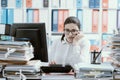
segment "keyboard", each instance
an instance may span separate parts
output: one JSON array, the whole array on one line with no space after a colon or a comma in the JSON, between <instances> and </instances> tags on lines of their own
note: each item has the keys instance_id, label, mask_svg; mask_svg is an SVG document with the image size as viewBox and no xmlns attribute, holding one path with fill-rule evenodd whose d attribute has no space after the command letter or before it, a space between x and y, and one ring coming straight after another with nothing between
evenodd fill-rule
<instances>
[{"instance_id":1,"label":"keyboard","mask_svg":"<svg viewBox=\"0 0 120 80\"><path fill-rule=\"evenodd\" d=\"M66 65L64 66L60 64L52 64L48 66L42 66L41 68L41 72L48 73L66 73L70 72L71 69L73 69L70 65Z\"/></svg>"}]
</instances>

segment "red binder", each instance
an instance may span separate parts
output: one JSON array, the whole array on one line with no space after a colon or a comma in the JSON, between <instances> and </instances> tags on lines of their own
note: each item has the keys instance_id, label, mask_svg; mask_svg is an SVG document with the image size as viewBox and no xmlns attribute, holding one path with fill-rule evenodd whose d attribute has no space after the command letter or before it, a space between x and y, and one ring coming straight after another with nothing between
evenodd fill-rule
<instances>
[{"instance_id":1,"label":"red binder","mask_svg":"<svg viewBox=\"0 0 120 80\"><path fill-rule=\"evenodd\" d=\"M108 11L107 10L103 10L102 15L102 32L104 33L108 31Z\"/></svg>"},{"instance_id":2,"label":"red binder","mask_svg":"<svg viewBox=\"0 0 120 80\"><path fill-rule=\"evenodd\" d=\"M26 0L26 6L27 8L31 8L32 6L32 0Z\"/></svg>"},{"instance_id":3,"label":"red binder","mask_svg":"<svg viewBox=\"0 0 120 80\"><path fill-rule=\"evenodd\" d=\"M35 9L33 13L33 17L34 15L33 20L34 23L38 23L39 21L39 10L37 9Z\"/></svg>"},{"instance_id":4,"label":"red binder","mask_svg":"<svg viewBox=\"0 0 120 80\"><path fill-rule=\"evenodd\" d=\"M64 26L64 10L59 10L58 13L58 32L63 32Z\"/></svg>"},{"instance_id":5,"label":"red binder","mask_svg":"<svg viewBox=\"0 0 120 80\"><path fill-rule=\"evenodd\" d=\"M98 24L99 20L98 22L99 18L99 10L93 10L92 13L92 32L96 32L94 33L98 32Z\"/></svg>"},{"instance_id":6,"label":"red binder","mask_svg":"<svg viewBox=\"0 0 120 80\"><path fill-rule=\"evenodd\" d=\"M108 0L102 0L102 8L108 8Z\"/></svg>"}]
</instances>

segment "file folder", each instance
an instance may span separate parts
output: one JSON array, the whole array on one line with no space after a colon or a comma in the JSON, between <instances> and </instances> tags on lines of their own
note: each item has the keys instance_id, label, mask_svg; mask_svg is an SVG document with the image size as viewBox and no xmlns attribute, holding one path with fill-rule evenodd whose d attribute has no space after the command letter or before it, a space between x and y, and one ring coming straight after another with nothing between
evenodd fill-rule
<instances>
[{"instance_id":1,"label":"file folder","mask_svg":"<svg viewBox=\"0 0 120 80\"><path fill-rule=\"evenodd\" d=\"M9 0L1 0L1 7L7 7L8 1Z\"/></svg>"},{"instance_id":2,"label":"file folder","mask_svg":"<svg viewBox=\"0 0 120 80\"><path fill-rule=\"evenodd\" d=\"M92 32L93 32L97 33L98 31L99 18L99 10L93 10L92 13Z\"/></svg>"},{"instance_id":3,"label":"file folder","mask_svg":"<svg viewBox=\"0 0 120 80\"><path fill-rule=\"evenodd\" d=\"M34 9L33 12L33 22L35 23L39 23L39 9Z\"/></svg>"},{"instance_id":4,"label":"file folder","mask_svg":"<svg viewBox=\"0 0 120 80\"><path fill-rule=\"evenodd\" d=\"M117 10L117 28L120 29L120 10Z\"/></svg>"},{"instance_id":5,"label":"file folder","mask_svg":"<svg viewBox=\"0 0 120 80\"><path fill-rule=\"evenodd\" d=\"M104 33L108 31L108 11L107 10L103 10L102 15L102 32Z\"/></svg>"},{"instance_id":6,"label":"file folder","mask_svg":"<svg viewBox=\"0 0 120 80\"><path fill-rule=\"evenodd\" d=\"M22 6L23 0L16 0L16 6L17 8L21 8Z\"/></svg>"},{"instance_id":7,"label":"file folder","mask_svg":"<svg viewBox=\"0 0 120 80\"><path fill-rule=\"evenodd\" d=\"M31 8L32 6L32 0L26 0L26 6L27 8Z\"/></svg>"},{"instance_id":8,"label":"file folder","mask_svg":"<svg viewBox=\"0 0 120 80\"><path fill-rule=\"evenodd\" d=\"M108 8L108 0L102 0L102 8Z\"/></svg>"},{"instance_id":9,"label":"file folder","mask_svg":"<svg viewBox=\"0 0 120 80\"><path fill-rule=\"evenodd\" d=\"M58 10L58 32L63 32L64 26L64 10Z\"/></svg>"}]
</instances>

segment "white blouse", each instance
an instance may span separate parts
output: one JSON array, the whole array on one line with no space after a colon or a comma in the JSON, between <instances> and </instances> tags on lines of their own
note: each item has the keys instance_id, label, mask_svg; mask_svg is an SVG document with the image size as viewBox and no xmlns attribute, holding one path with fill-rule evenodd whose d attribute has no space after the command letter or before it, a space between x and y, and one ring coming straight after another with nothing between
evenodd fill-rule
<instances>
[{"instance_id":1,"label":"white blouse","mask_svg":"<svg viewBox=\"0 0 120 80\"><path fill-rule=\"evenodd\" d=\"M69 43L65 40L63 41L60 40L62 39L59 39L53 42L51 48L51 50L49 54L49 62L54 61L57 63L55 64L61 64L65 65L66 64L70 64L71 66L75 66L73 65L81 62L90 63L90 44L89 40L84 37L81 39L80 39L78 43L80 45L76 45L76 46Z\"/></svg>"}]
</instances>

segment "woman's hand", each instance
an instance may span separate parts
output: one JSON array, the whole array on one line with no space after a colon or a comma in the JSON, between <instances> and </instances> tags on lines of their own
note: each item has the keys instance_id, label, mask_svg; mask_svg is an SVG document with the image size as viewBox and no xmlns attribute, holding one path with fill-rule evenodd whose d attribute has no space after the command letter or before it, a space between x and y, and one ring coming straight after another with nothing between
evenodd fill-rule
<instances>
[{"instance_id":1,"label":"woman's hand","mask_svg":"<svg viewBox=\"0 0 120 80\"><path fill-rule=\"evenodd\" d=\"M73 41L73 45L77 45L77 44L80 39L84 37L84 36L82 32L78 32L74 38Z\"/></svg>"},{"instance_id":2,"label":"woman's hand","mask_svg":"<svg viewBox=\"0 0 120 80\"><path fill-rule=\"evenodd\" d=\"M54 61L52 61L48 64L56 64L56 62Z\"/></svg>"}]
</instances>

